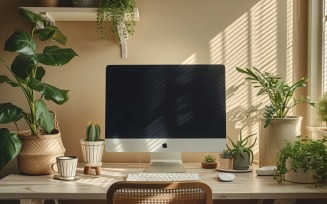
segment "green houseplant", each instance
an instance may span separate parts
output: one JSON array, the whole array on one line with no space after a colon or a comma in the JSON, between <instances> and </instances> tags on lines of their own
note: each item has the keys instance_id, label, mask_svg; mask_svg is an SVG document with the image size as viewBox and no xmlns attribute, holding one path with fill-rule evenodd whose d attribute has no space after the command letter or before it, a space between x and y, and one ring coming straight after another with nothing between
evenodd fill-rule
<instances>
[{"instance_id":1,"label":"green houseplant","mask_svg":"<svg viewBox=\"0 0 327 204\"><path fill-rule=\"evenodd\" d=\"M294 182L305 183L324 183L327 178L327 146L326 148L327 136L319 140L314 140L306 138L301 140L298 136L298 140L294 142L287 142L285 147L281 149L278 153L277 158L277 167L276 174L273 178L280 184L284 179L288 181ZM285 174L285 178L283 177Z\"/></svg>"},{"instance_id":2,"label":"green houseplant","mask_svg":"<svg viewBox=\"0 0 327 204\"><path fill-rule=\"evenodd\" d=\"M284 140L292 141L296 140L296 136L301 135L301 126L302 116L290 116L289 113L294 107L300 104L309 104L315 107L315 103L311 101L309 97L305 98L301 95L298 99L294 97L295 91L302 87L306 86L307 78L303 78L291 85L287 84L284 79L277 75L266 72L262 72L256 68L249 69L249 68L242 69L237 67L236 70L241 73L246 75L246 80L250 81L259 91L257 92L257 96L265 96L270 100L270 104L266 105L263 113L263 117L259 119L259 166L275 166L277 162L276 159L276 152L282 148L285 145Z\"/></svg>"},{"instance_id":3,"label":"green houseplant","mask_svg":"<svg viewBox=\"0 0 327 204\"><path fill-rule=\"evenodd\" d=\"M263 95L267 95L270 101L270 104L265 106L264 114L265 122L264 127L267 127L269 125L273 125L271 122L273 118L285 118L292 109L297 105L303 103L307 103L315 107L315 103L311 101L309 97L305 98L302 96L298 99L293 98L295 92L298 88L306 86L307 79L303 78L296 82L292 85L288 85L284 79L277 75L272 74L267 72L263 73L258 69L256 68L251 69L247 68L244 69L237 67L236 70L241 73L247 75L246 79L253 83L255 88L259 88L257 96Z\"/></svg>"},{"instance_id":4,"label":"green houseplant","mask_svg":"<svg viewBox=\"0 0 327 204\"><path fill-rule=\"evenodd\" d=\"M86 128L86 137L85 139L81 139L81 144L84 162L85 167L84 168L84 173L86 174L90 174L90 170L93 168L97 169L96 170L96 174L99 175L101 174L102 159L104 148L104 140L100 138L101 133L101 129L99 123L97 122L91 122L93 121L89 122Z\"/></svg>"},{"instance_id":5,"label":"green houseplant","mask_svg":"<svg viewBox=\"0 0 327 204\"><path fill-rule=\"evenodd\" d=\"M47 24L47 21L41 16L23 8L19 8L19 12L22 17L33 24L30 34L23 30L18 29L5 41L4 50L18 53L10 66L4 59L0 58L0 60L4 66L12 76L0 75L0 84L5 83L15 88L21 88L29 108L27 111L9 102L0 104L0 124L4 124L14 122L17 126L16 122L21 119L25 120L30 130L25 135L36 138L46 134L55 134L59 132L56 127L56 122L54 117L48 109L45 101L51 101L59 105L63 104L68 101L68 90L62 90L44 82L42 80L46 72L42 65L53 66L59 66L64 65L77 55L71 48L61 48L55 45L49 45L45 46L42 52L38 52L36 46L38 41L37 38L41 41L55 41L65 46L66 38L57 27ZM22 138L18 139L16 131L11 132L5 128L0 129L0 170L13 158L19 153L21 153L21 142ZM23 142L22 150L26 150ZM40 162L40 159L34 159ZM45 175L45 172L40 173ZM31 173L22 171L24 173Z\"/></svg>"},{"instance_id":6,"label":"green houseplant","mask_svg":"<svg viewBox=\"0 0 327 204\"><path fill-rule=\"evenodd\" d=\"M108 30L109 26L108 22L111 21L111 30L115 37L117 42L121 43L120 36L124 36L124 38L128 38L129 33L131 36L134 32L135 21L134 20L134 15L133 13L136 7L135 0L98 0L98 5L99 7L97 11L97 26L98 34L102 37L100 38L106 39L108 35Z\"/></svg>"},{"instance_id":7,"label":"green houseplant","mask_svg":"<svg viewBox=\"0 0 327 204\"><path fill-rule=\"evenodd\" d=\"M256 134L252 134L244 137L242 135L242 130L241 128L239 138L235 143L229 136L228 138L230 141L233 147L231 148L226 144L227 147L233 156L233 169L238 170L245 170L249 169L249 164L250 166L253 162L254 157L252 149L254 146L256 142L257 138L256 137L252 144L248 145L249 141L250 138Z\"/></svg>"},{"instance_id":8,"label":"green houseplant","mask_svg":"<svg viewBox=\"0 0 327 204\"><path fill-rule=\"evenodd\" d=\"M212 154L205 154L203 160L201 164L202 168L209 169L213 169L217 167L217 161L216 157Z\"/></svg>"},{"instance_id":9,"label":"green houseplant","mask_svg":"<svg viewBox=\"0 0 327 204\"><path fill-rule=\"evenodd\" d=\"M325 92L317 102L317 107L316 105L317 111L317 113L319 120L325 122L326 125L327 123L327 92Z\"/></svg>"}]
</instances>

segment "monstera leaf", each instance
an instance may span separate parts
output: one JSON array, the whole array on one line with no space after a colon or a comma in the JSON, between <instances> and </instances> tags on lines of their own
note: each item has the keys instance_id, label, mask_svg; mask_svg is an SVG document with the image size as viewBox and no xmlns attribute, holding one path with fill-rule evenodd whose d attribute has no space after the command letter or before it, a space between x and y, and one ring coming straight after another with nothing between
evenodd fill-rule
<instances>
[{"instance_id":1,"label":"monstera leaf","mask_svg":"<svg viewBox=\"0 0 327 204\"><path fill-rule=\"evenodd\" d=\"M0 104L0 124L4 124L17 121L22 117L22 109L10 103L4 103Z\"/></svg>"},{"instance_id":2,"label":"monstera leaf","mask_svg":"<svg viewBox=\"0 0 327 204\"><path fill-rule=\"evenodd\" d=\"M9 161L17 156L20 151L21 147L21 143L15 132L11 133L10 133L8 129L4 128L1 128L0 131L0 172Z\"/></svg>"}]
</instances>

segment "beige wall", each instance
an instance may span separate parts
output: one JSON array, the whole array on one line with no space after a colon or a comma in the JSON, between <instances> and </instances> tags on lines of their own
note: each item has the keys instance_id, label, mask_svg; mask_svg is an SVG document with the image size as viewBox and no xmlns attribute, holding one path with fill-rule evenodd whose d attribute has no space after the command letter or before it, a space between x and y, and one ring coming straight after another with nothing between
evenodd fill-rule
<instances>
[{"instance_id":1,"label":"beige wall","mask_svg":"<svg viewBox=\"0 0 327 204\"><path fill-rule=\"evenodd\" d=\"M192 63L202 64L221 63L226 64L227 82L227 105L228 137L237 138L239 128L246 125L249 132L258 132L256 122L257 116L245 118L246 109L261 102L267 100L255 97L256 91L248 84L242 84L245 78L234 70L236 66L243 67L253 66L267 71L278 72L292 81L293 76L292 49L292 5L290 0L208 0L204 1L196 0L136 0L140 15L140 21L136 23L135 33L128 41L128 59L120 59L120 47L112 38L106 42L99 40L95 41L96 22L57 22L56 24L68 38L66 47L71 47L80 55L68 64L62 67L47 67L47 72L44 80L61 88L70 90L70 100L64 106L59 106L49 103L49 107L56 112L62 133L62 138L66 151L66 155L78 155L81 162L81 151L79 140L84 137L85 126L89 120L99 121L104 128L105 116L105 69L108 64L169 64ZM1 16L0 21L0 46L3 47L5 39L18 27L30 27L19 16L17 12L17 5L33 5L32 1L15 0L11 1L0 1ZM147 162L149 158L149 153L104 153L103 162ZM10 101L16 104L24 106L20 91L5 85L1 85L0 94L0 103ZM200 161L202 153L183 153L184 161ZM5 53L1 50L0 55L5 57L10 64L13 57L10 53ZM1 65L0 73L7 73ZM22 130L25 126L21 124Z\"/></svg>"}]
</instances>

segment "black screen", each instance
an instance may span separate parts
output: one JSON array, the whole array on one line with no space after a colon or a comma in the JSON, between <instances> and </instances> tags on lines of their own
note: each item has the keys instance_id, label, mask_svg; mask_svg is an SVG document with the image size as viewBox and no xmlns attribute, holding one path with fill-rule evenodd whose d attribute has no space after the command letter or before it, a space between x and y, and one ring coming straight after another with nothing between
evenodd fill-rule
<instances>
[{"instance_id":1,"label":"black screen","mask_svg":"<svg viewBox=\"0 0 327 204\"><path fill-rule=\"evenodd\" d=\"M226 133L225 81L225 69L223 65L108 65L106 71L106 138L120 138L124 139L133 138L218 138L225 137Z\"/></svg>"}]
</instances>

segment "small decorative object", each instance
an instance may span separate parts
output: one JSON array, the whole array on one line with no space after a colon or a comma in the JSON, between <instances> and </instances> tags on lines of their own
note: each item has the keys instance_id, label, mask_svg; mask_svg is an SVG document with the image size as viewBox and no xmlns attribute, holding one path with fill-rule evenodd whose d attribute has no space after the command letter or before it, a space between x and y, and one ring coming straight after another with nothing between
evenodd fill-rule
<instances>
[{"instance_id":1,"label":"small decorative object","mask_svg":"<svg viewBox=\"0 0 327 204\"><path fill-rule=\"evenodd\" d=\"M293 142L287 142L285 147L281 149L278 153L277 158L277 169L276 174L274 178L279 184L284 180L292 182L301 183L325 183L327 176L327 146L326 148L327 137L325 136L320 140L313 140L308 138L302 139L299 136L297 141Z\"/></svg>"},{"instance_id":2,"label":"small decorative object","mask_svg":"<svg viewBox=\"0 0 327 204\"><path fill-rule=\"evenodd\" d=\"M91 7L91 8L99 6L98 5L97 0L71 0L75 8L76 7Z\"/></svg>"},{"instance_id":3,"label":"small decorative object","mask_svg":"<svg viewBox=\"0 0 327 204\"><path fill-rule=\"evenodd\" d=\"M59 2L59 0L36 0L36 6L41 7L57 7Z\"/></svg>"},{"instance_id":4,"label":"small decorative object","mask_svg":"<svg viewBox=\"0 0 327 204\"><path fill-rule=\"evenodd\" d=\"M120 37L120 33L125 37L123 38L128 38L129 33L131 36L134 32L135 21L134 20L134 15L133 13L136 7L135 0L98 0L98 5L99 7L97 11L97 29L99 34L101 38L106 39L108 35L108 21L111 21L111 30L116 38L117 42L121 43Z\"/></svg>"},{"instance_id":5,"label":"small decorative object","mask_svg":"<svg viewBox=\"0 0 327 204\"><path fill-rule=\"evenodd\" d=\"M230 150L226 149L227 150L222 150L224 151L219 154L220 159L219 160L219 168L222 169L232 169L232 162L233 154Z\"/></svg>"},{"instance_id":6,"label":"small decorative object","mask_svg":"<svg viewBox=\"0 0 327 204\"><path fill-rule=\"evenodd\" d=\"M17 126L19 120L24 119L30 130L21 132L15 131L11 132L6 128L0 128L0 170L12 159L18 155L17 159L19 170L25 174L52 174L51 164L56 161L56 157L64 154L65 150L62 144L60 132L54 114L49 111L45 101L51 101L59 105L63 104L68 101L68 90L62 90L43 81L47 66L59 66L64 65L77 55L71 48L61 48L56 45L49 45L55 41L65 46L66 38L56 26L48 25L46 19L40 15L23 8L18 8L20 15L26 20L33 23L34 27L29 30L31 33L18 29L6 40L4 47L5 51L18 53L10 66L0 57L0 61L11 76L0 75L0 83L6 83L15 88L21 88L27 103L28 111L25 111L21 108L9 102L0 104L0 124L4 124L12 122ZM45 46L42 52L38 52L37 43L42 41L47 41Z\"/></svg>"},{"instance_id":7,"label":"small decorative object","mask_svg":"<svg viewBox=\"0 0 327 204\"><path fill-rule=\"evenodd\" d=\"M240 131L240 136L238 141L236 142L232 141L228 136L228 138L231 142L233 146L233 148L231 148L227 145L226 145L229 151L230 149L232 156L233 154L233 169L236 170L245 170L249 169L249 164L250 166L253 162L253 152L251 148L255 145L257 138L255 138L254 142L250 145L248 147L246 146L249 142L248 140L253 136L256 134L252 134L243 138L242 135L242 128Z\"/></svg>"},{"instance_id":8,"label":"small decorative object","mask_svg":"<svg viewBox=\"0 0 327 204\"><path fill-rule=\"evenodd\" d=\"M209 169L215 169L217 166L216 157L214 155L210 154L205 154L203 160L201 164L202 166L202 168Z\"/></svg>"},{"instance_id":9,"label":"small decorative object","mask_svg":"<svg viewBox=\"0 0 327 204\"><path fill-rule=\"evenodd\" d=\"M248 68L244 69L236 67L237 71L246 75L248 80L255 85L255 88L259 88L257 96L267 95L270 101L270 104L265 106L265 109L263 114L263 118L260 118L259 143L259 166L275 166L277 162L276 159L276 151L280 150L284 145L284 141L295 141L297 136L301 134L301 125L302 117L296 116L288 116L289 112L296 106L303 103L306 103L315 107L315 104L309 97L305 98L302 95L299 99L294 98L295 91L300 88L306 86L307 78L303 78L296 82L292 85L288 85L285 80L279 76L267 72L263 73L258 69L255 68L251 69Z\"/></svg>"},{"instance_id":10,"label":"small decorative object","mask_svg":"<svg viewBox=\"0 0 327 204\"><path fill-rule=\"evenodd\" d=\"M90 174L91 169L95 169L96 173L96 175L101 175L102 157L104 149L104 140L100 138L101 131L100 128L99 124L96 122L89 122L87 127L86 130L86 139L82 139L81 141L81 145L83 154L84 163L85 165L84 170L84 174Z\"/></svg>"}]
</instances>

